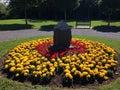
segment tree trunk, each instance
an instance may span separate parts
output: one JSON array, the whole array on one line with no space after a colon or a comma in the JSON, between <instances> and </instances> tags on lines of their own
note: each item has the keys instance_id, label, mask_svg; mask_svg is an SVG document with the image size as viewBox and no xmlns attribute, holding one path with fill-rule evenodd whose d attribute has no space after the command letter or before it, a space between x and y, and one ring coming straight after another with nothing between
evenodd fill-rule
<instances>
[{"instance_id":1,"label":"tree trunk","mask_svg":"<svg viewBox=\"0 0 120 90\"><path fill-rule=\"evenodd\" d=\"M28 23L27 18L27 1L25 0L25 4L26 6L24 8L25 20L25 22L26 28Z\"/></svg>"},{"instance_id":2,"label":"tree trunk","mask_svg":"<svg viewBox=\"0 0 120 90\"><path fill-rule=\"evenodd\" d=\"M108 26L107 24L108 28L110 26L111 16L109 13L108 20Z\"/></svg>"},{"instance_id":3,"label":"tree trunk","mask_svg":"<svg viewBox=\"0 0 120 90\"><path fill-rule=\"evenodd\" d=\"M66 22L67 19L67 10L65 8L64 13L64 18Z\"/></svg>"},{"instance_id":4,"label":"tree trunk","mask_svg":"<svg viewBox=\"0 0 120 90\"><path fill-rule=\"evenodd\" d=\"M26 7L24 11L25 17L25 24L28 25L27 14L26 9Z\"/></svg>"},{"instance_id":5,"label":"tree trunk","mask_svg":"<svg viewBox=\"0 0 120 90\"><path fill-rule=\"evenodd\" d=\"M112 10L111 8L108 16L108 26L107 24L108 28L110 25L112 12Z\"/></svg>"}]
</instances>

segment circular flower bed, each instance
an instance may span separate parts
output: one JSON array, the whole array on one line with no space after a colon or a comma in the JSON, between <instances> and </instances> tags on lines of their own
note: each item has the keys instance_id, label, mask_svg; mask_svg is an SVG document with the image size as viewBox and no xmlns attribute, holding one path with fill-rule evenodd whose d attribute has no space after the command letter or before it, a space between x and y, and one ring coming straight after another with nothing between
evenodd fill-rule
<instances>
[{"instance_id":1,"label":"circular flower bed","mask_svg":"<svg viewBox=\"0 0 120 90\"><path fill-rule=\"evenodd\" d=\"M35 79L40 82L42 83L46 82L50 82L51 79L54 78L55 75L59 75L60 78L61 76L61 80L63 84L64 85L69 86L75 83L86 82L94 82L95 80L102 81L107 80L112 77L113 77L115 70L116 72L117 60L115 59L116 55L116 52L110 47L98 42L94 42L90 40L79 39L77 38L73 38L71 41L72 48L66 48L65 50L57 51L51 50L49 49L50 47L53 43L53 39L49 38L47 38L43 39L35 40L20 44L11 50L10 50L6 56L6 59L4 63L4 70L10 73L15 77L22 77Z\"/></svg>"}]
</instances>

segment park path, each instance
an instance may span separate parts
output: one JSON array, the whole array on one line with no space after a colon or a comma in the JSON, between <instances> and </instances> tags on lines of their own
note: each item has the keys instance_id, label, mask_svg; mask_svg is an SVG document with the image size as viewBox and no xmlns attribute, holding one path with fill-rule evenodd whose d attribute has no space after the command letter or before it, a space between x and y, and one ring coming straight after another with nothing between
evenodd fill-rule
<instances>
[{"instance_id":1,"label":"park path","mask_svg":"<svg viewBox=\"0 0 120 90\"><path fill-rule=\"evenodd\" d=\"M19 38L23 38L37 36L52 36L53 35L53 31L44 31L36 29L29 29L25 30L14 30L0 31L0 42L3 41L15 39ZM91 29L72 29L72 35L77 35L92 36L96 36L100 37L107 38L115 40L119 40L120 42L120 32L102 32Z\"/></svg>"}]
</instances>

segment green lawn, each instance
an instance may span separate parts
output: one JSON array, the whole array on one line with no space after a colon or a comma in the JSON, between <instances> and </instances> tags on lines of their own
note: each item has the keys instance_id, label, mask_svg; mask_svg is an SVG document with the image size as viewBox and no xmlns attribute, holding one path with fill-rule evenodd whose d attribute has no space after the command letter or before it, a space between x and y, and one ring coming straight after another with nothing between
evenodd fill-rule
<instances>
[{"instance_id":1,"label":"green lawn","mask_svg":"<svg viewBox=\"0 0 120 90\"><path fill-rule=\"evenodd\" d=\"M55 88L43 87L39 85L35 85L25 84L15 81L10 80L5 78L1 78L1 75L0 77L0 90L60 90L60 88ZM32 37L28 38L24 38L13 40L8 41L0 42L0 57L2 57L6 52L14 47L19 44L23 42L24 42L37 39L42 38L46 38L44 37ZM103 38L94 37L86 36L75 36L73 37L88 39L95 41L99 41L100 42L105 43L105 44L110 46L119 52L120 52L120 41L107 39ZM120 90L120 78L118 78L118 79L110 83L111 84L96 86L98 87L93 87L93 86L89 88L80 88L76 90ZM69 90L67 87L65 90Z\"/></svg>"},{"instance_id":2,"label":"green lawn","mask_svg":"<svg viewBox=\"0 0 120 90\"><path fill-rule=\"evenodd\" d=\"M9 19L7 20L0 20L0 30L9 30L10 29L15 30L19 29L34 28L38 28L38 29L46 27L47 28L49 28L57 24L58 22L59 21L51 20L34 20L30 19L28 20L28 24L29 25L25 26L25 20L23 19ZM107 22L102 20L92 20L92 27L95 28L98 26L103 26L107 25ZM120 29L120 21L114 21L116 22L111 22L111 26L114 26L115 30L117 26L118 29ZM75 28L75 21L68 21L67 23L74 28Z\"/></svg>"}]
</instances>

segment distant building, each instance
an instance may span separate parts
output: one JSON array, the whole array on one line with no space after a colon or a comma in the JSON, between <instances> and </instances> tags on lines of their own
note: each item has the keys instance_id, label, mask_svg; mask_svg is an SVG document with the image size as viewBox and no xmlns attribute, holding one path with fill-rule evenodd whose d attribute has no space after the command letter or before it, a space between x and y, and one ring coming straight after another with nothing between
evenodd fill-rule
<instances>
[{"instance_id":1,"label":"distant building","mask_svg":"<svg viewBox=\"0 0 120 90\"><path fill-rule=\"evenodd\" d=\"M0 3L3 3L4 5L8 5L10 0L0 0Z\"/></svg>"}]
</instances>

